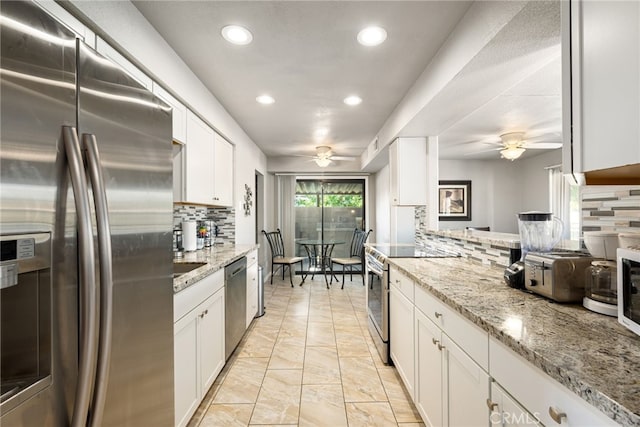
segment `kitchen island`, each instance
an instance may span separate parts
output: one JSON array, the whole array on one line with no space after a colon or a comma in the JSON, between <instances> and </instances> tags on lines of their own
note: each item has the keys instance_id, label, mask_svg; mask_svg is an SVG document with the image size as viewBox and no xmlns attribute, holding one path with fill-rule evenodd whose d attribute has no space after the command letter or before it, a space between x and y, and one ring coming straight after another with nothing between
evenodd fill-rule
<instances>
[{"instance_id":1,"label":"kitchen island","mask_svg":"<svg viewBox=\"0 0 640 427\"><path fill-rule=\"evenodd\" d=\"M491 365L492 352L502 346L531 364L536 372L542 372L620 425L640 426L640 385L638 374L640 370L640 338L620 325L616 319L588 311L581 306L554 303L539 296L507 287L502 280L503 268L477 263L464 258L422 259L395 258L389 260L390 265L414 281L417 295L418 289L426 291L487 333L489 337L489 375L495 378L494 371L504 367ZM515 380L522 382L524 378Z\"/></svg>"}]
</instances>

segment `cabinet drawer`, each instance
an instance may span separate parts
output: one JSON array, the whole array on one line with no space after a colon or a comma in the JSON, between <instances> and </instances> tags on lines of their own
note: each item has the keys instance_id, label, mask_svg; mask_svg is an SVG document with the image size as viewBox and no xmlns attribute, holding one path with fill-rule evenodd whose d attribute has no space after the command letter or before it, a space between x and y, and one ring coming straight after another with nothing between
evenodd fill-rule
<instances>
[{"instance_id":1,"label":"cabinet drawer","mask_svg":"<svg viewBox=\"0 0 640 427\"><path fill-rule=\"evenodd\" d=\"M174 323L181 318L210 296L220 289L224 287L224 270L221 269L206 277L178 293L174 295Z\"/></svg>"},{"instance_id":2,"label":"cabinet drawer","mask_svg":"<svg viewBox=\"0 0 640 427\"><path fill-rule=\"evenodd\" d=\"M258 256L257 249L250 252L246 255L247 261L247 268L256 263L257 261Z\"/></svg>"},{"instance_id":3,"label":"cabinet drawer","mask_svg":"<svg viewBox=\"0 0 640 427\"><path fill-rule=\"evenodd\" d=\"M420 310L431 320L437 325L454 341L477 363L486 371L488 371L488 333L460 315L420 286L415 286L415 305Z\"/></svg>"},{"instance_id":4,"label":"cabinet drawer","mask_svg":"<svg viewBox=\"0 0 640 427\"><path fill-rule=\"evenodd\" d=\"M491 337L490 342L490 375L529 412L535 416L546 426L554 426L559 424L550 416L550 409L558 413L563 413L567 415L562 421L562 426L616 426L615 422L591 405L515 353L503 344Z\"/></svg>"},{"instance_id":5,"label":"cabinet drawer","mask_svg":"<svg viewBox=\"0 0 640 427\"><path fill-rule=\"evenodd\" d=\"M394 285L401 293L413 303L414 301L414 283L411 279L394 267L390 267L389 279L390 283Z\"/></svg>"}]
</instances>

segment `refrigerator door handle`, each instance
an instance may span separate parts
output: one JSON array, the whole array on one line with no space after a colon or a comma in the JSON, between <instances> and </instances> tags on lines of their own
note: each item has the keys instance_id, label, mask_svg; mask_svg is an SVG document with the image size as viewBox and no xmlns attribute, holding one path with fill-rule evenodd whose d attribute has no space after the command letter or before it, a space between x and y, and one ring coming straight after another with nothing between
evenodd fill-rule
<instances>
[{"instance_id":1,"label":"refrigerator door handle","mask_svg":"<svg viewBox=\"0 0 640 427\"><path fill-rule=\"evenodd\" d=\"M83 147L86 151L87 169L93 191L93 195L96 211L100 281L100 307L99 340L97 368L90 421L87 425L101 427L107 390L111 356L113 297L113 278L111 238L108 208L100 157L96 137L91 134L82 134L82 141Z\"/></svg>"},{"instance_id":2,"label":"refrigerator door handle","mask_svg":"<svg viewBox=\"0 0 640 427\"><path fill-rule=\"evenodd\" d=\"M62 126L62 134L75 202L77 218L78 239L79 297L80 302L79 315L80 328L78 377L72 423L72 427L85 427L91 399L93 383L95 376L97 352L97 341L96 337L97 323L98 293L93 285L95 280L95 255L93 243L93 236L87 183L80 145L76 129L69 126Z\"/></svg>"}]
</instances>

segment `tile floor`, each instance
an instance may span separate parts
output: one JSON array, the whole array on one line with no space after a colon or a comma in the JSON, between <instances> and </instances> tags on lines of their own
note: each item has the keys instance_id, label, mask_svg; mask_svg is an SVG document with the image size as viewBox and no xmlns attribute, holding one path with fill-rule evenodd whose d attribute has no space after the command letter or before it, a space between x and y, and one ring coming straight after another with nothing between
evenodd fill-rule
<instances>
[{"instance_id":1,"label":"tile floor","mask_svg":"<svg viewBox=\"0 0 640 427\"><path fill-rule=\"evenodd\" d=\"M190 423L189 427L248 426L425 426L405 390L395 369L382 363L368 332L365 302L365 289L357 275L351 283L348 278L343 291L339 283L327 291L322 276L308 277L302 287L298 286L300 279L298 275L292 289L288 280L274 279L274 285L265 284L265 315L255 320L208 394Z\"/></svg>"}]
</instances>

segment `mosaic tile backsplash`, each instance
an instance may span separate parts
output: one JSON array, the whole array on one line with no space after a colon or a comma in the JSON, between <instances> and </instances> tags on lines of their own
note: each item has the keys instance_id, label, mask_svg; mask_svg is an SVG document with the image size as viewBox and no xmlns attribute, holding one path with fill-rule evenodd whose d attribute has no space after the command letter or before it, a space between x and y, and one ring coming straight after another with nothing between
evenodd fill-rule
<instances>
[{"instance_id":1,"label":"mosaic tile backsplash","mask_svg":"<svg viewBox=\"0 0 640 427\"><path fill-rule=\"evenodd\" d=\"M586 186L581 189L582 211L582 231L614 231L618 232L631 231L640 232L640 186Z\"/></svg>"},{"instance_id":2,"label":"mosaic tile backsplash","mask_svg":"<svg viewBox=\"0 0 640 427\"><path fill-rule=\"evenodd\" d=\"M194 220L198 221L203 220L213 220L218 227L218 235L215 240L216 244L235 244L235 208L210 208L202 206L184 205L174 205L174 212L173 216L174 228L180 228L182 221Z\"/></svg>"},{"instance_id":3,"label":"mosaic tile backsplash","mask_svg":"<svg viewBox=\"0 0 640 427\"><path fill-rule=\"evenodd\" d=\"M473 242L452 238L434 235L427 230L426 224L427 212L426 207L415 207L415 214L416 244L421 245L438 245L459 253L464 257L486 265L493 265L501 267L506 267L519 258L520 254L519 250L513 250L507 247L501 247L486 243Z\"/></svg>"}]
</instances>

